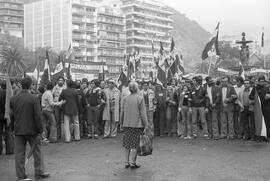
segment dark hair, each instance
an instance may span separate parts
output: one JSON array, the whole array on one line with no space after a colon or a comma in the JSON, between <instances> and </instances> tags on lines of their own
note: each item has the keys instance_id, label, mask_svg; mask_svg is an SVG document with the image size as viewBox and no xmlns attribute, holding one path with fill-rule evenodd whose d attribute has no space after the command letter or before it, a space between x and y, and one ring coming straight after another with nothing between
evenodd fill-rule
<instances>
[{"instance_id":1,"label":"dark hair","mask_svg":"<svg viewBox=\"0 0 270 181\"><path fill-rule=\"evenodd\" d=\"M69 80L65 83L67 83L67 87L69 88L73 88L74 86L74 82L71 80Z\"/></svg>"},{"instance_id":2,"label":"dark hair","mask_svg":"<svg viewBox=\"0 0 270 181\"><path fill-rule=\"evenodd\" d=\"M6 88L6 81L2 80L1 79L0 84L1 88L5 90Z\"/></svg>"},{"instance_id":3,"label":"dark hair","mask_svg":"<svg viewBox=\"0 0 270 181\"><path fill-rule=\"evenodd\" d=\"M76 82L74 88L76 89L80 89L81 85L79 82Z\"/></svg>"},{"instance_id":4,"label":"dark hair","mask_svg":"<svg viewBox=\"0 0 270 181\"><path fill-rule=\"evenodd\" d=\"M39 86L38 89L38 90L42 95L45 91L45 90L43 86Z\"/></svg>"},{"instance_id":5,"label":"dark hair","mask_svg":"<svg viewBox=\"0 0 270 181\"><path fill-rule=\"evenodd\" d=\"M265 82L266 80L264 75L260 75L262 76L259 76L258 81L264 80Z\"/></svg>"},{"instance_id":6,"label":"dark hair","mask_svg":"<svg viewBox=\"0 0 270 181\"><path fill-rule=\"evenodd\" d=\"M100 83L101 82L97 79L95 79L90 82L93 83L98 87L99 87Z\"/></svg>"},{"instance_id":7,"label":"dark hair","mask_svg":"<svg viewBox=\"0 0 270 181\"><path fill-rule=\"evenodd\" d=\"M84 83L88 84L88 79L87 78L83 78L82 81L82 83Z\"/></svg>"},{"instance_id":8,"label":"dark hair","mask_svg":"<svg viewBox=\"0 0 270 181\"><path fill-rule=\"evenodd\" d=\"M46 86L47 91L48 90L52 90L54 86L52 82L48 82Z\"/></svg>"},{"instance_id":9,"label":"dark hair","mask_svg":"<svg viewBox=\"0 0 270 181\"><path fill-rule=\"evenodd\" d=\"M59 76L57 80L57 82L61 79L63 79L64 82L65 80L63 76Z\"/></svg>"},{"instance_id":10,"label":"dark hair","mask_svg":"<svg viewBox=\"0 0 270 181\"><path fill-rule=\"evenodd\" d=\"M205 79L206 83L207 82L213 78L211 76L207 76Z\"/></svg>"},{"instance_id":11,"label":"dark hair","mask_svg":"<svg viewBox=\"0 0 270 181\"><path fill-rule=\"evenodd\" d=\"M243 77L239 76L237 78L236 76L236 81L241 83L242 85L244 82L244 81Z\"/></svg>"},{"instance_id":12,"label":"dark hair","mask_svg":"<svg viewBox=\"0 0 270 181\"><path fill-rule=\"evenodd\" d=\"M22 88L23 89L30 89L30 88L32 84L32 79L28 77L24 78L23 78L21 82Z\"/></svg>"}]
</instances>

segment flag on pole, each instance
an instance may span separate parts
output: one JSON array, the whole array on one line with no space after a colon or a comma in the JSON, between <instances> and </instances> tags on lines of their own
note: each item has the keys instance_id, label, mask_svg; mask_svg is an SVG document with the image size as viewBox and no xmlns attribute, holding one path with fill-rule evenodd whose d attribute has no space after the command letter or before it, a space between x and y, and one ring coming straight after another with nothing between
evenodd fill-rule
<instances>
[{"instance_id":1,"label":"flag on pole","mask_svg":"<svg viewBox=\"0 0 270 181\"><path fill-rule=\"evenodd\" d=\"M163 46L161 41L160 43L159 59L156 63L157 75L157 82L165 87L167 86L167 78L166 63Z\"/></svg>"},{"instance_id":2,"label":"flag on pole","mask_svg":"<svg viewBox=\"0 0 270 181\"><path fill-rule=\"evenodd\" d=\"M258 136L262 136L266 137L267 135L266 126L264 116L262 112L261 101L257 91L255 87L255 94L254 98L255 104L254 110L255 122L255 134Z\"/></svg>"},{"instance_id":3,"label":"flag on pole","mask_svg":"<svg viewBox=\"0 0 270 181\"><path fill-rule=\"evenodd\" d=\"M262 32L261 39L261 46L263 49L264 45L264 27Z\"/></svg>"},{"instance_id":4,"label":"flag on pole","mask_svg":"<svg viewBox=\"0 0 270 181\"><path fill-rule=\"evenodd\" d=\"M158 64L157 66L157 83L161 84L162 86L163 84L164 89L167 85L167 82L166 73Z\"/></svg>"},{"instance_id":5,"label":"flag on pole","mask_svg":"<svg viewBox=\"0 0 270 181\"><path fill-rule=\"evenodd\" d=\"M39 59L33 73L33 77L37 80L37 84L39 84L40 80L40 66Z\"/></svg>"},{"instance_id":6,"label":"flag on pole","mask_svg":"<svg viewBox=\"0 0 270 181\"><path fill-rule=\"evenodd\" d=\"M66 54L66 58L67 60L70 59L70 58L72 54L72 50L71 43L70 44L68 50Z\"/></svg>"},{"instance_id":7,"label":"flag on pole","mask_svg":"<svg viewBox=\"0 0 270 181\"><path fill-rule=\"evenodd\" d=\"M140 64L141 62L141 58L138 50L136 53L135 51L135 57L134 55L135 63L135 70L138 71L139 69Z\"/></svg>"},{"instance_id":8,"label":"flag on pole","mask_svg":"<svg viewBox=\"0 0 270 181\"><path fill-rule=\"evenodd\" d=\"M13 95L13 92L11 84L10 78L7 74L6 81L6 98L5 107L5 111L4 118L9 119L10 119L10 100Z\"/></svg>"},{"instance_id":9,"label":"flag on pole","mask_svg":"<svg viewBox=\"0 0 270 181\"><path fill-rule=\"evenodd\" d=\"M133 75L134 77L135 70L135 66L134 55L129 55L128 58L128 77L130 80Z\"/></svg>"},{"instance_id":10,"label":"flag on pole","mask_svg":"<svg viewBox=\"0 0 270 181\"><path fill-rule=\"evenodd\" d=\"M46 50L46 58L44 68L43 74L41 80L42 83L45 84L51 81L51 77L50 66L50 62L48 50Z\"/></svg>"},{"instance_id":11,"label":"flag on pole","mask_svg":"<svg viewBox=\"0 0 270 181\"><path fill-rule=\"evenodd\" d=\"M182 55L179 56L177 51L175 47L174 39L172 37L170 52L170 58L172 61L171 65L170 65L168 74L169 76L169 72L173 78L177 72L178 75L179 74L183 74L185 72L184 67L182 56Z\"/></svg>"},{"instance_id":12,"label":"flag on pole","mask_svg":"<svg viewBox=\"0 0 270 181\"><path fill-rule=\"evenodd\" d=\"M208 43L206 45L202 53L201 59L202 58L204 60L209 57L208 53L213 49L215 50L215 54L219 56L220 56L220 52L218 46L218 41L219 31L219 27L220 23L218 23L216 29L215 27L215 31L212 36L212 37Z\"/></svg>"},{"instance_id":13,"label":"flag on pole","mask_svg":"<svg viewBox=\"0 0 270 181\"><path fill-rule=\"evenodd\" d=\"M241 62L239 62L240 66L239 75L240 76L245 80L245 73L244 68Z\"/></svg>"}]
</instances>

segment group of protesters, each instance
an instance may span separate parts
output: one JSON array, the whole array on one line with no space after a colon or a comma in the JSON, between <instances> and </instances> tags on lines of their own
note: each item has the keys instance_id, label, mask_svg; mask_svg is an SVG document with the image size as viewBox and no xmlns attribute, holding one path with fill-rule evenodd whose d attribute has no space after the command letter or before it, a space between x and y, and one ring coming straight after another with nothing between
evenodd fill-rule
<instances>
[{"instance_id":1,"label":"group of protesters","mask_svg":"<svg viewBox=\"0 0 270 181\"><path fill-rule=\"evenodd\" d=\"M189 80L181 80L173 79L165 86L145 80L138 80L139 90L137 94L141 95L144 99L149 127L149 134L154 137L173 136L177 136L184 139L193 139L197 137L203 137L206 139L235 139L267 141L270 135L270 86L265 76L261 76L255 79L244 79L240 76L230 77L226 76L218 79L214 79L209 76L204 79L200 76L196 76ZM36 95L39 99L42 111L43 133L42 135L43 143L55 143L63 139L68 143L72 140L77 141L83 138L114 138L122 129L120 118L122 103L123 98L130 94L128 87L112 79L104 81L100 81L96 79L89 81L85 78L77 81L67 80L60 76L56 83L48 82L42 86L32 85L31 92ZM2 154L2 138L5 137L7 146L6 153L13 153L10 138L13 129L8 127L3 116L5 111L5 81L1 81L0 108L0 150ZM255 120L254 111L256 111L254 103L255 89L260 97L262 114L266 125L267 137L262 138L255 134ZM12 83L14 94L20 93L20 82Z\"/></svg>"}]
</instances>

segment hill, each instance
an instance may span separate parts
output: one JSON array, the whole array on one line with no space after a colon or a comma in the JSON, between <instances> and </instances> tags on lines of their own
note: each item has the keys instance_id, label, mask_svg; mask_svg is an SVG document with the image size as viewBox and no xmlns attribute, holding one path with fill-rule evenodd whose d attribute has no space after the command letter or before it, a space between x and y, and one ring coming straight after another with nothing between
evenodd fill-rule
<instances>
[{"instance_id":1,"label":"hill","mask_svg":"<svg viewBox=\"0 0 270 181\"><path fill-rule=\"evenodd\" d=\"M184 64L187 70L191 70L191 69L196 63L201 61L201 54L206 44L209 40L211 34L204 29L195 21L191 20L188 18L183 14L174 9L169 7L170 11L171 11L175 14L172 17L173 21L174 21L173 25L174 29L173 28L172 34L174 38L176 46L183 56L184 62Z\"/></svg>"}]
</instances>

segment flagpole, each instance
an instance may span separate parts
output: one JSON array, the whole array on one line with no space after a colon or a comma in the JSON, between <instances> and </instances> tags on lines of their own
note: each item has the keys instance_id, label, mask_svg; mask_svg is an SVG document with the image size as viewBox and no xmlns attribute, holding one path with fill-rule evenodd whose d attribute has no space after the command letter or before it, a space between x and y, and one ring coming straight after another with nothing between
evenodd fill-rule
<instances>
[{"instance_id":1,"label":"flagpole","mask_svg":"<svg viewBox=\"0 0 270 181\"><path fill-rule=\"evenodd\" d=\"M208 77L210 75L211 65L213 57L213 50L211 50L211 53L209 61L209 65L208 72Z\"/></svg>"}]
</instances>

